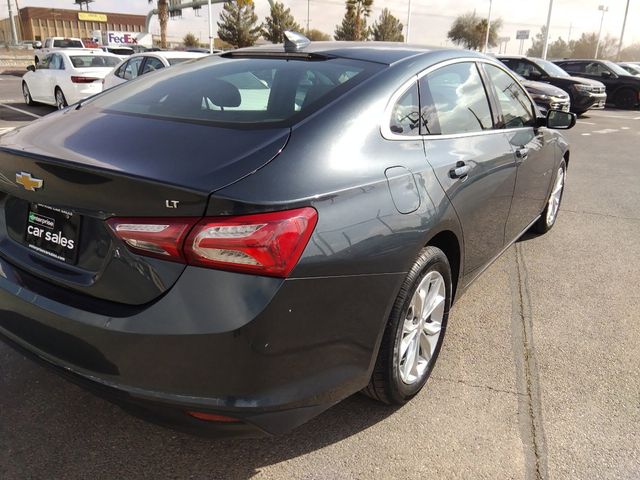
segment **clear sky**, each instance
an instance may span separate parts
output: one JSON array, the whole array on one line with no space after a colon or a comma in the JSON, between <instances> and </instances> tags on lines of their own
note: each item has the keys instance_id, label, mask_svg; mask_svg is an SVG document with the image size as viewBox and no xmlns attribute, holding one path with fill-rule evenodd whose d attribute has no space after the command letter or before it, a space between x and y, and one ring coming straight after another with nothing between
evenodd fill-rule
<instances>
[{"instance_id":1,"label":"clear sky","mask_svg":"<svg viewBox=\"0 0 640 480\"><path fill-rule=\"evenodd\" d=\"M554 0L551 33L553 39L561 36L566 40L571 31L571 39L576 39L584 32L598 32L601 16L598 5L605 4L610 7L604 18L603 32L619 38L626 0ZM438 46L447 44L446 35L452 21L459 14L475 10L480 15L487 15L490 0L411 0L412 7L410 42ZM549 5L548 0L493 0L493 17L500 17L505 23L499 35L513 38L508 44L508 53L517 53L519 44L515 39L516 30L525 29L531 30L531 37L545 24ZM284 0L285 5L289 7L299 23L306 26L308 5L311 28L317 28L332 35L344 12L344 0ZM207 9L203 7L200 18L191 11L185 12L182 19L170 20L168 34L172 37L181 37L188 32L192 32L206 42L208 31ZM146 14L153 5L146 0L96 0L89 9L99 11ZM640 0L631 0L624 45L640 42ZM397 0L385 1L375 0L372 17L376 18L382 9L387 7L406 25L408 0ZM18 0L19 6L41 6L59 8L77 8L72 0ZM268 14L269 8L267 0L255 0L256 10L261 20ZM217 28L216 23L222 5L215 5L213 9L214 35ZM0 0L0 16L7 17L7 2ZM157 33L159 29L156 19L151 26L152 32ZM531 44L527 40L525 49Z\"/></svg>"}]
</instances>

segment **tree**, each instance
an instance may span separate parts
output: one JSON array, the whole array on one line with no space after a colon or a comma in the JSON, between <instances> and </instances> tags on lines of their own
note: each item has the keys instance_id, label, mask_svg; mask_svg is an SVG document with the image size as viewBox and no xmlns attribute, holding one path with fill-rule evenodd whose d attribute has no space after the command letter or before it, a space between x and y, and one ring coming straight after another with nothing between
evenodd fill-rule
<instances>
[{"instance_id":1,"label":"tree","mask_svg":"<svg viewBox=\"0 0 640 480\"><path fill-rule=\"evenodd\" d=\"M597 44L598 36L595 32L590 33L583 33L579 39L570 42L571 55L569 56L576 58L594 58ZM609 35L607 35L601 39L599 50L598 58L603 59L613 59L617 52L618 39Z\"/></svg>"},{"instance_id":2,"label":"tree","mask_svg":"<svg viewBox=\"0 0 640 480\"><path fill-rule=\"evenodd\" d=\"M547 54L548 58L566 58L572 56L570 45L560 37L556 40L549 43ZM544 46L544 40L546 33L546 26L542 26L541 30L532 40L532 46L527 51L525 55L535 57L542 57Z\"/></svg>"},{"instance_id":3,"label":"tree","mask_svg":"<svg viewBox=\"0 0 640 480\"><path fill-rule=\"evenodd\" d=\"M168 0L157 0L158 19L159 19L161 39L160 44L160 48L167 48L166 35L169 16L169 7ZM148 3L153 3L155 0L148 0Z\"/></svg>"},{"instance_id":4,"label":"tree","mask_svg":"<svg viewBox=\"0 0 640 480\"><path fill-rule=\"evenodd\" d=\"M376 22L372 27L371 33L374 41L404 42L403 27L402 23L394 16L391 13L387 8L385 8Z\"/></svg>"},{"instance_id":5,"label":"tree","mask_svg":"<svg viewBox=\"0 0 640 480\"><path fill-rule=\"evenodd\" d=\"M640 61L640 43L636 43L625 48L621 51L620 60L623 61Z\"/></svg>"},{"instance_id":6,"label":"tree","mask_svg":"<svg viewBox=\"0 0 640 480\"><path fill-rule=\"evenodd\" d=\"M481 50L484 46L487 29L487 19L482 19L474 12L463 14L455 19L447 35L448 38L458 45L462 45L465 48L473 50ZM489 46L497 46L498 33L502 25L502 19L497 19L492 21L489 33Z\"/></svg>"},{"instance_id":7,"label":"tree","mask_svg":"<svg viewBox=\"0 0 640 480\"><path fill-rule=\"evenodd\" d=\"M201 46L199 41L193 33L187 33L183 38L183 43L185 47L197 47Z\"/></svg>"},{"instance_id":8,"label":"tree","mask_svg":"<svg viewBox=\"0 0 640 480\"><path fill-rule=\"evenodd\" d=\"M327 41L331 40L331 36L317 29L310 29L305 32L305 35L309 40L314 41Z\"/></svg>"},{"instance_id":9,"label":"tree","mask_svg":"<svg viewBox=\"0 0 640 480\"><path fill-rule=\"evenodd\" d=\"M239 0L235 1L228 1L225 3L218 22L218 37L237 48L252 46L260 36L261 29L261 25L257 24L258 18L255 12L255 8L252 0Z\"/></svg>"},{"instance_id":10,"label":"tree","mask_svg":"<svg viewBox=\"0 0 640 480\"><path fill-rule=\"evenodd\" d=\"M340 26L336 27L334 38L337 40L342 40L359 41L366 40L369 35L369 30L367 27L366 19L370 16L373 0L346 0L346 12L344 17Z\"/></svg>"},{"instance_id":11,"label":"tree","mask_svg":"<svg viewBox=\"0 0 640 480\"><path fill-rule=\"evenodd\" d=\"M285 31L291 31L300 32L303 30L293 17L289 8L285 8L284 4L276 1L271 9L270 15L265 20L265 24L263 25L262 34L264 38L273 43L278 43L283 42L284 38L283 35Z\"/></svg>"}]
</instances>

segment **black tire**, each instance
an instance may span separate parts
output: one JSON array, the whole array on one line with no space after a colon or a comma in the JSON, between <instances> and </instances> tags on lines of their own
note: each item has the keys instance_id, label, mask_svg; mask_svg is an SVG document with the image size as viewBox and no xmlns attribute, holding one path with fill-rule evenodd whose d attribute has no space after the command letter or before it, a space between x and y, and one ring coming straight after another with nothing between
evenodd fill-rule
<instances>
[{"instance_id":1,"label":"black tire","mask_svg":"<svg viewBox=\"0 0 640 480\"><path fill-rule=\"evenodd\" d=\"M26 105L31 106L35 104L31 96L30 91L26 82L23 81L22 84L23 98L25 102Z\"/></svg>"},{"instance_id":2,"label":"black tire","mask_svg":"<svg viewBox=\"0 0 640 480\"><path fill-rule=\"evenodd\" d=\"M68 106L66 99L63 92L62 91L59 87L56 87L54 91L54 97L56 101L56 106L60 111Z\"/></svg>"},{"instance_id":3,"label":"black tire","mask_svg":"<svg viewBox=\"0 0 640 480\"><path fill-rule=\"evenodd\" d=\"M369 385L361 392L366 395L383 403L401 405L407 402L421 390L426 382L437 360L444 338L451 301L452 292L451 273L449 262L444 253L436 247L428 246L423 249L405 279L395 302L386 326L376 362ZM414 383L409 385L400 378L400 364L402 360L399 351L404 322L413 296L425 276L434 271L439 272L444 281L445 289L444 311L440 332L435 349L421 377Z\"/></svg>"},{"instance_id":4,"label":"black tire","mask_svg":"<svg viewBox=\"0 0 640 480\"><path fill-rule=\"evenodd\" d=\"M622 88L616 92L614 99L615 106L622 109L632 109L636 107L638 103L638 92L630 88Z\"/></svg>"},{"instance_id":5,"label":"black tire","mask_svg":"<svg viewBox=\"0 0 640 480\"><path fill-rule=\"evenodd\" d=\"M554 177L552 189L541 216L531 229L534 233L541 234L547 233L556 223L563 195L566 182L566 164L564 160L562 160ZM548 216L551 206L550 201L558 176L558 170L562 168L563 174L563 182L559 200L556 211L550 222Z\"/></svg>"}]
</instances>

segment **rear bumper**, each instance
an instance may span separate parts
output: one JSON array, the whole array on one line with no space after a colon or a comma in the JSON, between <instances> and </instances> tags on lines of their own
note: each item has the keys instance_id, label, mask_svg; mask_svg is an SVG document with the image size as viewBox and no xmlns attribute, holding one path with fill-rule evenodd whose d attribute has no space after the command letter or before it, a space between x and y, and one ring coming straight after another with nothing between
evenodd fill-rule
<instances>
[{"instance_id":1,"label":"rear bumper","mask_svg":"<svg viewBox=\"0 0 640 480\"><path fill-rule=\"evenodd\" d=\"M27 275L0 259L0 336L74 380L112 399L153 414L168 424L217 429L223 433L242 434L253 431L277 434L293 429L367 384L384 324L403 274L282 280L193 268L188 268L175 286L162 299L135 313L123 316L103 315L73 306L54 295L45 296L34 290ZM242 423L214 425L188 416L186 411L217 413L239 419Z\"/></svg>"},{"instance_id":2,"label":"rear bumper","mask_svg":"<svg viewBox=\"0 0 640 480\"><path fill-rule=\"evenodd\" d=\"M71 88L63 92L65 95L68 104L71 105L81 101L89 97L97 94L102 92L103 88L102 81L95 82L86 84L71 84Z\"/></svg>"}]
</instances>

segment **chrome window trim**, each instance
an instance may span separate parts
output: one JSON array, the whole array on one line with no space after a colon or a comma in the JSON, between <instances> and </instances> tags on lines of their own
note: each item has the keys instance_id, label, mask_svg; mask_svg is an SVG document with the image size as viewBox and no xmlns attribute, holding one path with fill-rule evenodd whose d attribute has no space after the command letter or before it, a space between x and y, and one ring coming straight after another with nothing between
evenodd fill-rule
<instances>
[{"instance_id":1,"label":"chrome window trim","mask_svg":"<svg viewBox=\"0 0 640 480\"><path fill-rule=\"evenodd\" d=\"M399 87L391 97L387 105L383 116L384 120L381 126L381 135L387 140L397 141L450 139L461 138L501 133L507 133L532 128L534 127L521 127L506 129L500 129L492 128L488 130L473 132L468 132L455 134L433 135L401 135L394 133L390 130L390 123L393 110L398 100L417 82L425 76L441 68L458 63L467 63L471 62L488 64L498 68L511 77L522 89L530 100L532 114L535 119L536 111L533 101L527 90L521 86L516 77L500 62L488 58L474 57L462 57L443 61L433 65L414 75Z\"/></svg>"}]
</instances>

